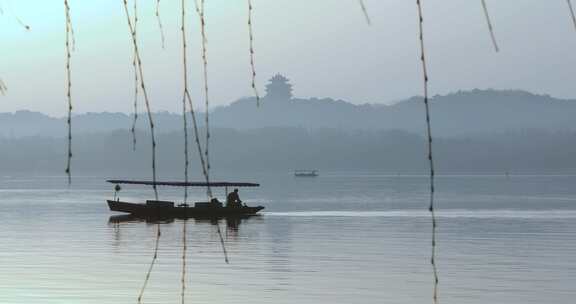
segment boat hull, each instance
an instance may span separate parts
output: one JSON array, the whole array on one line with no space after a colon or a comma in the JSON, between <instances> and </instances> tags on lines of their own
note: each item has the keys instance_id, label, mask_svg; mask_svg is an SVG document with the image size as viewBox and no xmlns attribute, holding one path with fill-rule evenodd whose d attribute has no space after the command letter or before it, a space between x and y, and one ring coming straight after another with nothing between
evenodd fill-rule
<instances>
[{"instance_id":1,"label":"boat hull","mask_svg":"<svg viewBox=\"0 0 576 304\"><path fill-rule=\"evenodd\" d=\"M146 204L107 200L108 205L110 210L118 212L128 213L135 216L142 217L152 217L165 218L169 217L178 218L207 218L230 217L240 217L254 215L263 209L263 206L250 207L246 206L236 207L201 207L179 206L157 206Z\"/></svg>"}]
</instances>

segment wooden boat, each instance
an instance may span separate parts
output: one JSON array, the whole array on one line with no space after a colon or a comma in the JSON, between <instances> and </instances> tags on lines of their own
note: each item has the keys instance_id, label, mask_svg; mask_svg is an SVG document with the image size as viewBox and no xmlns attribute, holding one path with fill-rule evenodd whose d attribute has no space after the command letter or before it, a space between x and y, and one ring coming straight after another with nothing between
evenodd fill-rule
<instances>
[{"instance_id":1,"label":"wooden boat","mask_svg":"<svg viewBox=\"0 0 576 304\"><path fill-rule=\"evenodd\" d=\"M305 169L307 170L301 169L294 171L294 176L299 177L316 177L320 174L318 174L318 170L311 170Z\"/></svg>"},{"instance_id":2,"label":"wooden boat","mask_svg":"<svg viewBox=\"0 0 576 304\"><path fill-rule=\"evenodd\" d=\"M142 181L120 180L108 180L107 182L115 184L115 199L106 201L110 210L113 211L127 213L134 216L150 218L207 218L230 217L241 217L254 215L263 209L263 206L258 206L252 207L245 205L239 205L225 206L215 198L210 202L197 202L192 206L184 203L176 205L170 201L148 200L144 203L135 203L122 201L116 196L120 189L120 184L150 185L163 186L192 187L224 187L228 194L227 187L258 187L260 184L250 183L212 182L210 184L198 182L160 182Z\"/></svg>"}]
</instances>

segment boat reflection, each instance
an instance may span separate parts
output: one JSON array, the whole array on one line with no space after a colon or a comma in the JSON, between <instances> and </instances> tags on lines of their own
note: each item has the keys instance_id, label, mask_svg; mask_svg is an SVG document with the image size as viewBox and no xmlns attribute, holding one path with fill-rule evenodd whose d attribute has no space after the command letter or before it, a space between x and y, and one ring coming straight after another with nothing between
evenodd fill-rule
<instances>
[{"instance_id":1,"label":"boat reflection","mask_svg":"<svg viewBox=\"0 0 576 304\"><path fill-rule=\"evenodd\" d=\"M196 217L189 219L183 219L172 217L143 217L132 215L118 215L110 216L108 222L111 226L112 225L118 229L120 224L131 223L161 224L169 224L174 223L176 219L181 220L193 220L195 224L204 224L219 225L221 221L224 221L228 230L232 232L238 232L240 225L245 222L261 220L263 217L257 214L255 215L228 216L224 217Z\"/></svg>"}]
</instances>

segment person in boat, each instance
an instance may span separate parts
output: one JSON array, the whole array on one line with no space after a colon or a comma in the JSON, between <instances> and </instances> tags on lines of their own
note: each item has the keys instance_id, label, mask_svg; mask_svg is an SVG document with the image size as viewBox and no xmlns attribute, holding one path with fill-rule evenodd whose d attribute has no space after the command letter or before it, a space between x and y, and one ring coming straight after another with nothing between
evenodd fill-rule
<instances>
[{"instance_id":1,"label":"person in boat","mask_svg":"<svg viewBox=\"0 0 576 304\"><path fill-rule=\"evenodd\" d=\"M242 202L239 197L238 190L239 189L234 189L234 191L228 194L227 197L227 202L226 202L228 207L240 207Z\"/></svg>"}]
</instances>

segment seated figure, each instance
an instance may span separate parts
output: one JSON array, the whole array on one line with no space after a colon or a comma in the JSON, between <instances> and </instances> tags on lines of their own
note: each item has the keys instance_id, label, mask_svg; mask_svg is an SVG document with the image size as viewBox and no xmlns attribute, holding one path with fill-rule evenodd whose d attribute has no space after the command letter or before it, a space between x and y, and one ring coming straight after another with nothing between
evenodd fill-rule
<instances>
[{"instance_id":1,"label":"seated figure","mask_svg":"<svg viewBox=\"0 0 576 304\"><path fill-rule=\"evenodd\" d=\"M239 197L238 193L238 189L233 189L235 190L227 195L227 199L226 206L229 207L239 207L243 206L241 204L242 202Z\"/></svg>"}]
</instances>

